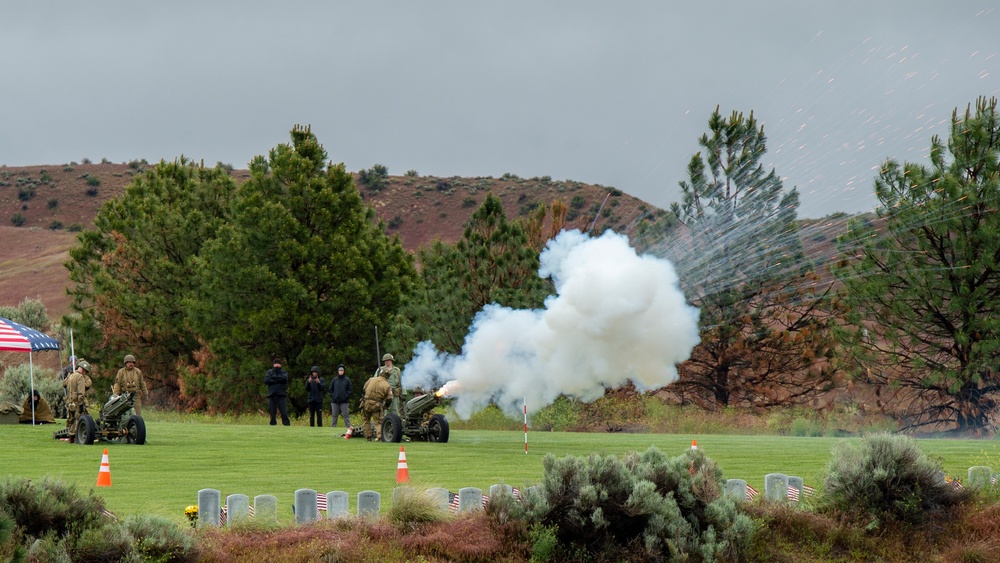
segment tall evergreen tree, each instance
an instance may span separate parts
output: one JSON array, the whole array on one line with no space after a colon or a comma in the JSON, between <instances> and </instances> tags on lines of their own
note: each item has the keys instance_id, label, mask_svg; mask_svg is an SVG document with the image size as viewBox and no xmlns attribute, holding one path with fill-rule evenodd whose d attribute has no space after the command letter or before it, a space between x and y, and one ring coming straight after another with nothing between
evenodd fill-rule
<instances>
[{"instance_id":1,"label":"tall evergreen tree","mask_svg":"<svg viewBox=\"0 0 1000 563\"><path fill-rule=\"evenodd\" d=\"M508 221L500 198L490 193L471 217L460 240L451 246L438 241L420 252L422 282L419 289L403 308L394 325L387 343L398 350L410 352L419 341L430 340L441 350L454 354L459 353L474 316L486 305L492 303L515 308L538 308L553 291L552 281L538 278L539 252L522 221Z\"/></svg>"},{"instance_id":2,"label":"tall evergreen tree","mask_svg":"<svg viewBox=\"0 0 1000 563\"><path fill-rule=\"evenodd\" d=\"M250 163L251 178L241 185L230 223L220 229L215 239L207 243L198 259L198 296L187 303L193 327L205 339L205 364L187 372L185 382L192 392L206 395L212 407L243 409L260 403L264 373L274 355L282 359L294 382L289 392L298 411L305 407L302 378L313 364L329 368L345 362L357 384L375 366L373 329L395 314L404 295L411 291L416 275L411 258L396 238L388 238L381 223L374 222L374 211L363 202L350 174L342 164L326 164L327 154L309 128L295 127L291 132L291 144L282 144L271 150L268 157L258 156Z\"/></svg>"},{"instance_id":3,"label":"tall evergreen tree","mask_svg":"<svg viewBox=\"0 0 1000 563\"><path fill-rule=\"evenodd\" d=\"M1000 382L1000 321L996 306L1000 291L1000 164L1000 117L997 113L997 100L982 98L960 115L955 110L947 145L937 135L931 139L930 166L887 160L874 184L879 203L876 222L858 220L840 241L845 257L837 273L845 287L844 298L849 323L840 334L851 355L844 365L881 389L899 393L893 401L903 415L906 428L946 425L963 430L995 430Z\"/></svg>"},{"instance_id":4,"label":"tall evergreen tree","mask_svg":"<svg viewBox=\"0 0 1000 563\"><path fill-rule=\"evenodd\" d=\"M751 112L748 117L736 112L724 119L717 107L709 119L709 131L698 141L703 150L692 157L688 167L688 180L680 182L682 201L672 205L670 214L659 221L670 229L665 236L649 245L649 251L673 260L687 298L701 310L701 341L688 361L679 366L680 380L674 386L686 398L704 405L722 406L741 404L763 406L806 401L824 388L830 373L815 366L818 359L829 354L822 317L818 307L823 297L815 292L811 270L802 253L795 221L799 203L797 189L786 190L774 170L766 172L760 162L766 151L766 136ZM648 229L643 238L647 243L653 240Z\"/></svg>"},{"instance_id":5,"label":"tall evergreen tree","mask_svg":"<svg viewBox=\"0 0 1000 563\"><path fill-rule=\"evenodd\" d=\"M223 167L205 169L182 157L172 162L161 162L133 179L122 195L106 202L95 217L95 229L82 232L67 264L74 285L72 289L74 314L66 317L66 323L75 328L75 346L92 364L106 367L97 372L106 377L113 376L127 352L140 358L145 377L155 393L165 400L176 398L179 390L175 366L192 361L192 353L201 346L188 327L182 303L192 292L195 273L194 259L203 245L226 220L237 184Z\"/></svg>"}]
</instances>

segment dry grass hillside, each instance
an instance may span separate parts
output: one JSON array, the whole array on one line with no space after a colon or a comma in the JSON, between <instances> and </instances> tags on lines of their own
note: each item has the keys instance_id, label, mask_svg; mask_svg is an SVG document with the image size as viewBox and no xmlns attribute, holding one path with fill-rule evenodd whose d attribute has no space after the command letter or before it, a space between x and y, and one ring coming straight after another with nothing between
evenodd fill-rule
<instances>
[{"instance_id":1,"label":"dry grass hillside","mask_svg":"<svg viewBox=\"0 0 1000 563\"><path fill-rule=\"evenodd\" d=\"M80 230L93 227L96 214L104 202L122 193L132 178L150 165L134 160L130 163L76 163L20 167L0 166L0 305L15 305L26 298L41 299L53 319L67 312L70 300L65 291L70 283L64 264ZM569 206L568 222L570 227L587 228L597 217L595 230L613 229L630 235L642 219L660 210L653 206L613 188L570 181L555 181L546 177L523 179L508 174L501 178L480 178L409 176L390 176L384 187L376 192L361 185L363 197L374 208L390 234L398 234L405 249L413 251L437 239L452 242L460 238L467 220L490 191L500 198L510 218L524 215L539 205L561 200ZM240 181L247 179L247 170L235 170L232 174Z\"/></svg>"}]
</instances>

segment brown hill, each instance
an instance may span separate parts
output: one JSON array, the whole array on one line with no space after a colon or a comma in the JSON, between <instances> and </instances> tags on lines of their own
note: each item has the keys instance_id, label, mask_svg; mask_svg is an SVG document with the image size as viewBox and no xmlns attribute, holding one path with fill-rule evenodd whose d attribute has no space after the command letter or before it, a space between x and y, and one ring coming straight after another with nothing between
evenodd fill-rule
<instances>
[{"instance_id":1,"label":"brown hill","mask_svg":"<svg viewBox=\"0 0 1000 563\"><path fill-rule=\"evenodd\" d=\"M94 163L16 167L0 166L0 305L16 305L26 298L39 299L45 304L50 317L56 318L67 312L70 300L66 292L70 282L64 264L69 258L69 250L76 242L76 231L93 227L96 214L104 202L122 193L133 177L149 166L146 162L134 161L126 164ZM436 239L451 243L461 237L465 224L489 191L500 197L509 218L525 215L537 206L561 200L569 206L568 221L570 227L585 229L596 220L595 230L611 229L631 235L641 220L660 209L613 188L570 181L556 181L546 177L526 179L507 174L500 178L480 177L476 178L412 176L391 176L377 193L361 185L363 197L372 206L390 234L398 234L404 247L412 252ZM247 170L234 170L233 175L241 182L249 176Z\"/></svg>"}]
</instances>

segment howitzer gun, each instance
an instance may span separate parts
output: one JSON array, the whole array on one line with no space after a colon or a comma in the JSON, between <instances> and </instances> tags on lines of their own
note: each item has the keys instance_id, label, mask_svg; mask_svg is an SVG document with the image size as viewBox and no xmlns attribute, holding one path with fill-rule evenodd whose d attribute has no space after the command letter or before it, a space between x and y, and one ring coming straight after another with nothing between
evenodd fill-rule
<instances>
[{"instance_id":1,"label":"howitzer gun","mask_svg":"<svg viewBox=\"0 0 1000 563\"><path fill-rule=\"evenodd\" d=\"M125 392L119 395L112 395L106 403L102 405L97 421L87 413L80 415L75 436L75 443L87 445L92 444L97 440L109 442L134 444L141 445L145 443L146 433L144 422L141 416L134 414L134 392ZM58 439L70 436L70 429L64 429L54 433L53 437Z\"/></svg>"},{"instance_id":2,"label":"howitzer gun","mask_svg":"<svg viewBox=\"0 0 1000 563\"><path fill-rule=\"evenodd\" d=\"M407 401L403 406L400 416L390 413L383 418L382 425L382 437L385 442L400 442L404 435L412 439L417 439L432 442L448 442L450 430L448 421L444 415L434 413L433 409L442 403L442 391L437 391L419 395Z\"/></svg>"}]
</instances>

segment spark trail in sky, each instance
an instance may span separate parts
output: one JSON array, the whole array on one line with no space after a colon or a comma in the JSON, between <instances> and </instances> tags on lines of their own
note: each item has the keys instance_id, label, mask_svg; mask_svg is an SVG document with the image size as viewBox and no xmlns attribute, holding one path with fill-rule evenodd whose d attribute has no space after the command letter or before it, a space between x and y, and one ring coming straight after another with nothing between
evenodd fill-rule
<instances>
[{"instance_id":1,"label":"spark trail in sky","mask_svg":"<svg viewBox=\"0 0 1000 563\"><path fill-rule=\"evenodd\" d=\"M551 403L561 394L589 402L601 397L605 389L617 387L631 381L643 389L664 387L677 379L676 364L685 361L699 340L698 310L686 303L672 263L654 256L637 255L625 236L609 231L596 239L576 230L560 232L540 255L540 277L552 277L557 293L546 299L543 309L513 309L493 304L483 308L474 319L459 356L439 352L429 340L418 344L412 360L404 367L403 380L407 388L431 388L443 385L447 395L454 397L457 415L467 418L493 401L514 417L520 415L524 398L531 413Z\"/></svg>"}]
</instances>

